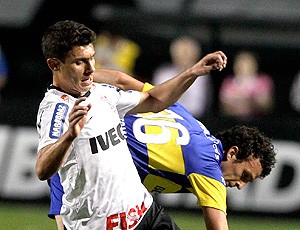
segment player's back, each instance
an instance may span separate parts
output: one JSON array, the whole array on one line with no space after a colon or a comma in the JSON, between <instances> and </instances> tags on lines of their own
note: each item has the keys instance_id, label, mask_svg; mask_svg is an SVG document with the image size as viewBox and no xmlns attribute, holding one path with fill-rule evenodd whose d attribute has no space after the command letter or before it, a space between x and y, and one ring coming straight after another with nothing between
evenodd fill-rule
<instances>
[{"instance_id":1,"label":"player's back","mask_svg":"<svg viewBox=\"0 0 300 230\"><path fill-rule=\"evenodd\" d=\"M164 193L185 192L191 192L193 188L190 182L189 175L194 173L208 177L216 180L222 183L222 173L220 167L220 163L222 156L222 147L219 141L211 135L204 125L198 121L182 106L178 102L160 113L150 113L134 115L126 115L125 120L127 135L127 143L136 166L142 181L149 191L155 191ZM215 167L215 171L207 171L206 168Z\"/></svg>"}]
</instances>

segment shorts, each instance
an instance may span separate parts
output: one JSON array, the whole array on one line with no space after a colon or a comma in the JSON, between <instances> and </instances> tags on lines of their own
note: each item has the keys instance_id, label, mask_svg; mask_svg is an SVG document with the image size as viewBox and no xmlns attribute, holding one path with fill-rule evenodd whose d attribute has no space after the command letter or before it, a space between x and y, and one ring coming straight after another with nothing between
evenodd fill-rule
<instances>
[{"instance_id":1,"label":"shorts","mask_svg":"<svg viewBox=\"0 0 300 230\"><path fill-rule=\"evenodd\" d=\"M180 229L172 219L169 215L164 212L164 208L159 205L155 202L153 202L153 203L139 224L135 229L138 230L180 230Z\"/></svg>"},{"instance_id":2,"label":"shorts","mask_svg":"<svg viewBox=\"0 0 300 230\"><path fill-rule=\"evenodd\" d=\"M136 230L180 230L180 229L168 214L165 213L163 207L162 207L155 202L153 202L149 209L141 221L135 229ZM65 226L64 228L66 230L67 230Z\"/></svg>"}]
</instances>

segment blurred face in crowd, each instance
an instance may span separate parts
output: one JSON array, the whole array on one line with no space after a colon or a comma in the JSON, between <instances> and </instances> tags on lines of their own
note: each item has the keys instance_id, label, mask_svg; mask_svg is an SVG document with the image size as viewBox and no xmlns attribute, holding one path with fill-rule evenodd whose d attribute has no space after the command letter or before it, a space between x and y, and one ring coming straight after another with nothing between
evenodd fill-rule
<instances>
[{"instance_id":1,"label":"blurred face in crowd","mask_svg":"<svg viewBox=\"0 0 300 230\"><path fill-rule=\"evenodd\" d=\"M238 54L235 59L233 68L235 73L236 77L242 77L240 78L247 77L256 77L258 69L258 64L255 56L249 52L242 52Z\"/></svg>"},{"instance_id":2,"label":"blurred face in crowd","mask_svg":"<svg viewBox=\"0 0 300 230\"><path fill-rule=\"evenodd\" d=\"M201 48L197 41L187 37L181 37L172 42L172 43L170 47L170 53L173 63L177 65L181 70L185 70L185 69L190 67L196 63L200 57L201 53Z\"/></svg>"},{"instance_id":3,"label":"blurred face in crowd","mask_svg":"<svg viewBox=\"0 0 300 230\"><path fill-rule=\"evenodd\" d=\"M259 159L251 157L248 158L243 160L237 159L238 149L238 147L234 146L232 147L231 147L227 153L227 159L226 161L222 161L221 165L223 174L226 184L227 187L238 187L236 188L241 189L249 182L251 182L260 177L260 176L262 172L262 166Z\"/></svg>"},{"instance_id":4,"label":"blurred face in crowd","mask_svg":"<svg viewBox=\"0 0 300 230\"><path fill-rule=\"evenodd\" d=\"M53 58L48 59L48 63L54 74L54 85L69 93L74 94L80 96L84 95L92 86L93 78L93 74L95 70L95 62L94 57L95 53L93 44L82 46L74 46L67 54L64 63L60 60Z\"/></svg>"}]
</instances>

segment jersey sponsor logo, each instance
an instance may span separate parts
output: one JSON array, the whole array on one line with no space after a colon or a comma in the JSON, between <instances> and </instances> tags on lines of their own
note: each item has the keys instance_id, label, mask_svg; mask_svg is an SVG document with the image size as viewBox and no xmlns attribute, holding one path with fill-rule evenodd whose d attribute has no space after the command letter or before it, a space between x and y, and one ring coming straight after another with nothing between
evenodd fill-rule
<instances>
[{"instance_id":1,"label":"jersey sponsor logo","mask_svg":"<svg viewBox=\"0 0 300 230\"><path fill-rule=\"evenodd\" d=\"M154 192L162 193L166 188L158 185L156 186L155 186L153 190L152 189L151 193Z\"/></svg>"},{"instance_id":2,"label":"jersey sponsor logo","mask_svg":"<svg viewBox=\"0 0 300 230\"><path fill-rule=\"evenodd\" d=\"M67 104L61 103L57 103L54 111L52 119L51 124L50 130L49 137L53 139L57 139L62 135L63 131L63 124L65 121L65 120L69 106Z\"/></svg>"},{"instance_id":3,"label":"jersey sponsor logo","mask_svg":"<svg viewBox=\"0 0 300 230\"><path fill-rule=\"evenodd\" d=\"M215 153L215 157L219 162L221 159L221 154L218 148L218 146L220 143L220 141L216 139L213 144L213 148Z\"/></svg>"},{"instance_id":4,"label":"jersey sponsor logo","mask_svg":"<svg viewBox=\"0 0 300 230\"><path fill-rule=\"evenodd\" d=\"M172 181L168 178L164 178L160 176L149 174L148 174L143 181L143 183L147 189L148 191L162 193L175 193L180 191L181 189L182 191L182 186ZM183 179L184 175L182 178L182 180L186 180L187 179ZM182 183L186 183L184 182L182 181Z\"/></svg>"},{"instance_id":5,"label":"jersey sponsor logo","mask_svg":"<svg viewBox=\"0 0 300 230\"><path fill-rule=\"evenodd\" d=\"M124 212L118 213L111 215L107 217L107 224L106 229L108 230L112 230L116 227L120 227L120 229L124 230L131 229L136 226L141 218L145 213L147 210L143 201L140 208L137 204L135 207L129 209L128 213Z\"/></svg>"},{"instance_id":6,"label":"jersey sponsor logo","mask_svg":"<svg viewBox=\"0 0 300 230\"><path fill-rule=\"evenodd\" d=\"M104 133L104 135L100 135L96 137L90 138L89 140L91 148L92 154L95 154L99 152L98 149L97 143L98 143L103 151L104 151L110 148L110 146L114 146L118 144L123 140L125 139L125 137L123 133L123 128L121 124L121 122L115 129L114 127Z\"/></svg>"}]
</instances>

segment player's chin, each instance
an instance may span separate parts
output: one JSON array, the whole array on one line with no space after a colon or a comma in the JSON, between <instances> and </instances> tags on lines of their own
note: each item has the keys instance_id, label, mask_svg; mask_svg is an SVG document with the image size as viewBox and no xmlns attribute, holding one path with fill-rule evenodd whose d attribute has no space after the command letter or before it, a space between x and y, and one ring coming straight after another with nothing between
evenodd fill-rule
<instances>
[{"instance_id":1,"label":"player's chin","mask_svg":"<svg viewBox=\"0 0 300 230\"><path fill-rule=\"evenodd\" d=\"M87 82L83 82L81 85L81 90L82 92L86 92L90 90L92 87L92 83Z\"/></svg>"}]
</instances>

